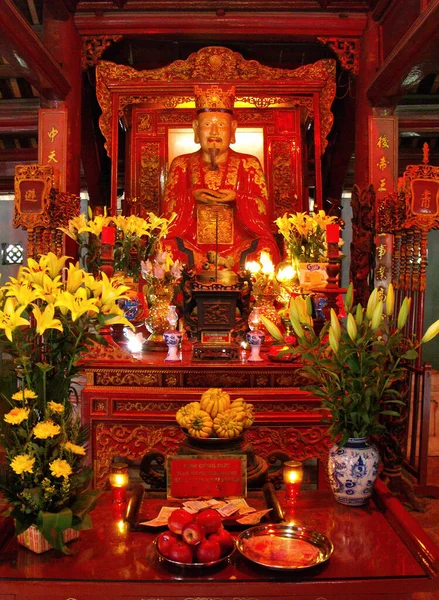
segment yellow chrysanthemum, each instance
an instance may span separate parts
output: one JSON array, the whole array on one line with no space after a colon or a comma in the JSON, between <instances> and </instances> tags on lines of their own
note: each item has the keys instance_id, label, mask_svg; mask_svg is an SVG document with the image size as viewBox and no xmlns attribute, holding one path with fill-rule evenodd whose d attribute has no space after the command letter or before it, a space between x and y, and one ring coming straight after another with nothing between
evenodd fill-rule
<instances>
[{"instance_id":1,"label":"yellow chrysanthemum","mask_svg":"<svg viewBox=\"0 0 439 600\"><path fill-rule=\"evenodd\" d=\"M57 459L50 463L49 464L51 474L55 477L61 477L68 478L72 473L72 469L70 465L66 460L62 459Z\"/></svg>"},{"instance_id":2,"label":"yellow chrysanthemum","mask_svg":"<svg viewBox=\"0 0 439 600\"><path fill-rule=\"evenodd\" d=\"M68 441L64 446L65 450L72 452L74 454L81 455L85 455L86 453L85 448L82 446L73 443Z\"/></svg>"},{"instance_id":3,"label":"yellow chrysanthemum","mask_svg":"<svg viewBox=\"0 0 439 600\"><path fill-rule=\"evenodd\" d=\"M30 410L18 407L13 409L4 415L4 420L8 423L13 425L17 425L19 424L28 418Z\"/></svg>"},{"instance_id":4,"label":"yellow chrysanthemum","mask_svg":"<svg viewBox=\"0 0 439 600\"><path fill-rule=\"evenodd\" d=\"M60 426L49 420L50 421L44 421L39 423L34 427L33 431L33 435L38 439L45 439L53 437L59 434L61 430Z\"/></svg>"},{"instance_id":5,"label":"yellow chrysanthemum","mask_svg":"<svg viewBox=\"0 0 439 600\"><path fill-rule=\"evenodd\" d=\"M25 400L31 399L35 399L37 398L37 394L31 390L26 388L22 390L17 392L12 395L12 399L16 401L20 401L24 399Z\"/></svg>"},{"instance_id":6,"label":"yellow chrysanthemum","mask_svg":"<svg viewBox=\"0 0 439 600\"><path fill-rule=\"evenodd\" d=\"M48 401L48 406L51 412L53 413L60 414L64 412L64 407L62 404L54 402L55 401L50 401L49 403Z\"/></svg>"},{"instance_id":7,"label":"yellow chrysanthemum","mask_svg":"<svg viewBox=\"0 0 439 600\"><path fill-rule=\"evenodd\" d=\"M33 467L36 459L32 457L28 454L19 454L11 461L10 465L12 469L16 474L20 475L26 472L29 473L33 473Z\"/></svg>"}]
</instances>

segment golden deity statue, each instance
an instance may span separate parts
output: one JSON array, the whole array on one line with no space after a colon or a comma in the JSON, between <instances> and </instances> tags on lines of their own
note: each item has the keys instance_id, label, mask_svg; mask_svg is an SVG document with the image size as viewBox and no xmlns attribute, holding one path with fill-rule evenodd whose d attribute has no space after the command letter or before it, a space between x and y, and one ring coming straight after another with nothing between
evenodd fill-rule
<instances>
[{"instance_id":1,"label":"golden deity statue","mask_svg":"<svg viewBox=\"0 0 439 600\"><path fill-rule=\"evenodd\" d=\"M194 140L202 146L197 152L178 156L171 165L165 192L165 214L176 212L177 216L172 229L172 237L167 238L167 246L172 250L174 258L179 258L199 271L205 263L209 252L218 251L218 256L234 266L235 271L243 266L245 260L256 259L263 249L269 253L274 263L279 262L279 250L272 234L266 182L259 160L254 156L233 151L229 146L235 142L236 121L233 117L235 87L228 85L201 84L195 86L197 117L193 122Z\"/></svg>"}]
</instances>

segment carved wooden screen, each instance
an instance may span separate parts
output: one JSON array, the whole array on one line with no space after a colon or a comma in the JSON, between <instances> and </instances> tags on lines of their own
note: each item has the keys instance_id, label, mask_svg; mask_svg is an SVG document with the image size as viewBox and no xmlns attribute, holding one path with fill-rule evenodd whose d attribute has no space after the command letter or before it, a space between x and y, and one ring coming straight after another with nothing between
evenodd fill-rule
<instances>
[{"instance_id":1,"label":"carved wooden screen","mask_svg":"<svg viewBox=\"0 0 439 600\"><path fill-rule=\"evenodd\" d=\"M157 109L173 109L185 102L194 101L194 84L201 82L228 82L236 87L236 100L254 106L252 119L269 113L269 108L282 107L296 114L294 109L301 108L314 123L315 168L316 178L316 203L319 208L322 203L321 156L326 147L328 134L332 127L333 116L330 110L335 93L335 60L324 60L292 70L265 67L256 61L246 61L240 54L222 47L207 47L192 55L185 61L177 61L164 68L148 71L137 71L130 67L102 61L97 65L97 97L102 110L100 126L106 141L106 149L112 161L111 210L116 210L117 184L118 120L124 118L133 107L141 105ZM288 127L294 126L295 118L282 131L282 120L273 116L272 125L265 124L267 135L272 132L272 158L276 158L277 162L269 166L268 171L290 169L291 174L302 180L302 173L291 167L292 150L297 151L299 139L293 139L293 134L288 132ZM146 133L133 151L144 155L145 173L149 171L152 176L152 186L157 176L156 164L151 153L157 150L154 141L160 146L165 137L154 117L155 110L151 110L152 126L157 125L157 138ZM274 178L271 182L272 203L284 204L289 191ZM145 196L149 194L148 202L159 202L157 190L144 191ZM148 128L148 114L144 114L144 127ZM132 181L128 192L134 192ZM267 131L271 125L274 131ZM288 156L286 161L279 158ZM301 161L293 161L299 166ZM302 184L296 188L302 190ZM134 175L131 169L130 178Z\"/></svg>"},{"instance_id":2,"label":"carved wooden screen","mask_svg":"<svg viewBox=\"0 0 439 600\"><path fill-rule=\"evenodd\" d=\"M308 203L308 190L303 172L303 157L304 153L300 123L303 110L297 108L292 110L282 109L237 109L234 114L239 124L244 128L248 126L262 128L264 143L264 162L263 167L266 174L268 191L272 209L271 217L272 221L287 211L303 211ZM141 215L151 211L160 215L163 211L162 202L169 163L168 154L168 129L190 128L195 112L190 109L153 109L134 107L130 118L125 195L129 199L136 199L135 205L130 206L131 211Z\"/></svg>"}]
</instances>

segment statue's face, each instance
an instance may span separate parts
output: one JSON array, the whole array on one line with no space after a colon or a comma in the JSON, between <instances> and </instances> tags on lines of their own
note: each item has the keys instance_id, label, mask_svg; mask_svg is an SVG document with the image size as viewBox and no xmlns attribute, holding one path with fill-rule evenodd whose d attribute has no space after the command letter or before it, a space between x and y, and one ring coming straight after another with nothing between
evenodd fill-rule
<instances>
[{"instance_id":1,"label":"statue's face","mask_svg":"<svg viewBox=\"0 0 439 600\"><path fill-rule=\"evenodd\" d=\"M231 114L219 112L203 112L198 115L198 119L193 124L195 134L195 138L200 144L204 154L209 155L212 148L217 148L217 158L226 153L229 147L230 143L234 141L234 133L236 129L237 122L233 119Z\"/></svg>"}]
</instances>

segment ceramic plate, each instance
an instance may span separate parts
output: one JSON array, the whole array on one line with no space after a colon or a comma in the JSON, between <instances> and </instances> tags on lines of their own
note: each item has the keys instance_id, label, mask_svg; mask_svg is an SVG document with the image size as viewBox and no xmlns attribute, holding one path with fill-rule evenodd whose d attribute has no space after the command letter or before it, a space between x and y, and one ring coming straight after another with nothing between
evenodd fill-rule
<instances>
[{"instance_id":1,"label":"ceramic plate","mask_svg":"<svg viewBox=\"0 0 439 600\"><path fill-rule=\"evenodd\" d=\"M160 561L175 567L200 569L223 565L225 566L233 553L235 549L235 547L227 554L223 556L218 560L204 563L199 563L195 562L189 563L178 562L164 556L159 550L157 544L158 536L153 542L153 546L156 553Z\"/></svg>"},{"instance_id":2,"label":"ceramic plate","mask_svg":"<svg viewBox=\"0 0 439 600\"><path fill-rule=\"evenodd\" d=\"M269 524L252 527L241 533L237 539L237 547L240 553L253 563L272 569L285 570L300 570L316 566L327 561L333 552L333 544L326 536L309 528L283 524Z\"/></svg>"}]
</instances>

